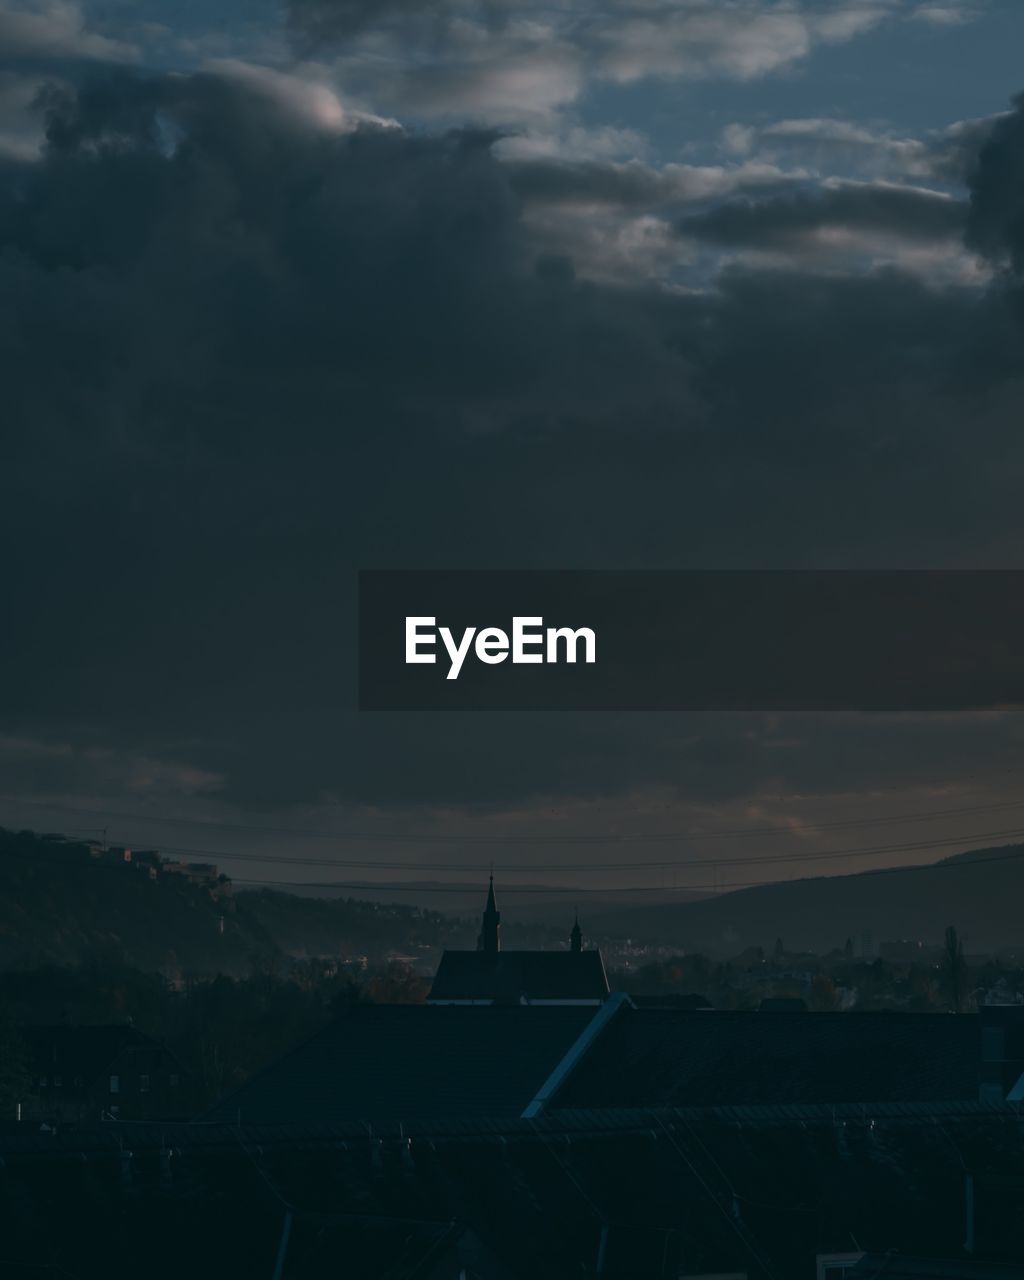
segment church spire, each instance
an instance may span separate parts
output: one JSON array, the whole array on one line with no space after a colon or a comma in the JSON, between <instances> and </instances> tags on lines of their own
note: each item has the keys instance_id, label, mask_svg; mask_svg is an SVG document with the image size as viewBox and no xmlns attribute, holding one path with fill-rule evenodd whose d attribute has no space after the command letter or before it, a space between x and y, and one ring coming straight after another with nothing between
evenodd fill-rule
<instances>
[{"instance_id":1,"label":"church spire","mask_svg":"<svg viewBox=\"0 0 1024 1280\"><path fill-rule=\"evenodd\" d=\"M579 923L577 911L574 923L570 936L570 948L573 953L577 953L582 951L582 934Z\"/></svg>"},{"instance_id":2,"label":"church spire","mask_svg":"<svg viewBox=\"0 0 1024 1280\"><path fill-rule=\"evenodd\" d=\"M478 949L486 953L495 954L500 951L500 913L496 907L493 877L493 873L489 880L489 886L486 905L482 920L482 927L478 942Z\"/></svg>"}]
</instances>

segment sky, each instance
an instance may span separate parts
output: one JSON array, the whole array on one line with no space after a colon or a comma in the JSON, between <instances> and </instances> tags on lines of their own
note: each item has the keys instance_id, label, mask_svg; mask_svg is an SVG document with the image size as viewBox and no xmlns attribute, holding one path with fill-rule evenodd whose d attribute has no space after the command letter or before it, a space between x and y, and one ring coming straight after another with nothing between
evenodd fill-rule
<instances>
[{"instance_id":1,"label":"sky","mask_svg":"<svg viewBox=\"0 0 1024 1280\"><path fill-rule=\"evenodd\" d=\"M1023 568L1024 104L1024 9L1012 0L852 0L848 3L444 0L0 2L0 511L5 609L0 627L0 824L91 835L219 860L236 879L326 883L482 878L491 862L502 881L668 891L913 862L1024 833L1024 804L1016 780L1024 720L1012 707L941 715L357 714L354 709L354 573L361 568Z\"/></svg>"}]
</instances>

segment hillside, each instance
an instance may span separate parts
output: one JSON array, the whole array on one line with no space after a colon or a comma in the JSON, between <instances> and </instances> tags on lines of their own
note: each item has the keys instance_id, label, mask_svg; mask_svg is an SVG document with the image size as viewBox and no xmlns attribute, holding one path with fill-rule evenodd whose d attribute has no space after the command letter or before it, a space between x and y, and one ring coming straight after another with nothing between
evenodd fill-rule
<instances>
[{"instance_id":1,"label":"hillside","mask_svg":"<svg viewBox=\"0 0 1024 1280\"><path fill-rule=\"evenodd\" d=\"M792 881L746 889L699 901L628 907L602 913L591 922L595 931L641 936L690 950L732 955L749 946L770 946L781 936L788 948L825 952L869 931L876 941L907 938L938 944L947 925L954 923L970 950L986 950L1024 945L1024 843L969 851L926 866Z\"/></svg>"},{"instance_id":2,"label":"hillside","mask_svg":"<svg viewBox=\"0 0 1024 1280\"><path fill-rule=\"evenodd\" d=\"M152 880L145 867L93 855L86 844L0 828L0 970L42 963L73 964L102 955L120 959L139 968L185 974L246 973L254 966L285 964L289 955L367 956L373 964L393 952L430 955L461 936L459 923L416 907L343 899L319 900L266 890L233 895L227 883L197 884L182 875L162 871Z\"/></svg>"},{"instance_id":3,"label":"hillside","mask_svg":"<svg viewBox=\"0 0 1024 1280\"><path fill-rule=\"evenodd\" d=\"M330 956L347 961L365 956L372 966L395 954L411 957L430 970L443 946L472 947L477 923L413 905L343 898L313 898L263 888L234 894L223 880L203 885L163 870L152 880L143 867L91 855L87 844L0 829L0 970L43 963L72 964L102 956L115 957L144 970L184 974L243 974L255 967L286 966L293 957ZM926 867L789 881L696 900L682 897L655 904L615 904L611 895L595 895L587 901L586 933L597 942L620 938L725 956L755 945L771 947L779 936L789 948L823 953L870 932L876 942L900 938L939 943L946 925L954 923L972 951L1024 946L1024 844L962 853ZM565 917L565 894L539 909L507 907L506 946L559 946L565 930L551 922Z\"/></svg>"},{"instance_id":4,"label":"hillside","mask_svg":"<svg viewBox=\"0 0 1024 1280\"><path fill-rule=\"evenodd\" d=\"M241 916L259 928L284 951L296 957L326 955L347 959L379 955L383 948L413 955L436 954L440 948L473 946L474 927L444 915L402 903L306 897L268 889L242 891L235 899Z\"/></svg>"}]
</instances>

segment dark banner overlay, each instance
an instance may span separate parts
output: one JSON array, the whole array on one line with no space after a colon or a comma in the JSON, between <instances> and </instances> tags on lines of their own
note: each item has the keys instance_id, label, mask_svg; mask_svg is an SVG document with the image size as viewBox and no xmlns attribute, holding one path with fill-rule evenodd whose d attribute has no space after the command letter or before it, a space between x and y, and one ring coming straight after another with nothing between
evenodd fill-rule
<instances>
[{"instance_id":1,"label":"dark banner overlay","mask_svg":"<svg viewBox=\"0 0 1024 1280\"><path fill-rule=\"evenodd\" d=\"M1024 704L1024 572L1010 571L636 571L478 572L364 571L359 576L359 705L361 710L416 709L801 710L930 711Z\"/></svg>"}]
</instances>

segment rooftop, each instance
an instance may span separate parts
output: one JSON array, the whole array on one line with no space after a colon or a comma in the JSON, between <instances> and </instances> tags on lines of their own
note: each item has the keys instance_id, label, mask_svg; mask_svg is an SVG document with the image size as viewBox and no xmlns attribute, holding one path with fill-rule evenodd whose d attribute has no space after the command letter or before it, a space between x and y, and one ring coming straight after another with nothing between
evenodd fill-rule
<instances>
[{"instance_id":1,"label":"rooftop","mask_svg":"<svg viewBox=\"0 0 1024 1280\"><path fill-rule=\"evenodd\" d=\"M491 1007L364 1005L346 1010L329 1026L262 1071L216 1105L203 1119L247 1123L403 1123L449 1114L465 1118L518 1116L590 1021L594 1011L587 1007Z\"/></svg>"},{"instance_id":2,"label":"rooftop","mask_svg":"<svg viewBox=\"0 0 1024 1280\"><path fill-rule=\"evenodd\" d=\"M566 951L449 951L444 951L429 997L430 1001L471 1000L492 1000L504 1003L549 1000L571 1001L576 1000L599 1001L608 994L609 988L601 953L596 950Z\"/></svg>"},{"instance_id":3,"label":"rooftop","mask_svg":"<svg viewBox=\"0 0 1024 1280\"><path fill-rule=\"evenodd\" d=\"M969 1104L914 1107L701 1110L585 1113L421 1129L379 1137L360 1125L259 1127L218 1125L107 1125L90 1132L0 1138L4 1195L0 1200L5 1262L81 1273L82 1258L102 1258L108 1280L272 1274L287 1212L293 1215L284 1275L299 1280L330 1274L342 1255L351 1274L405 1280L434 1275L423 1266L451 1228L468 1228L490 1255L507 1262L512 1280L555 1280L592 1274L604 1230L606 1280L674 1280L682 1274L740 1271L757 1280L812 1280L814 1253L849 1250L852 1231L863 1249L915 1258L936 1256L972 1275L963 1261L964 1166L975 1171L977 1252L983 1260L1020 1259L1019 1202L1024 1166L1021 1120L1011 1108ZM993 1280L1014 1274L992 1267Z\"/></svg>"},{"instance_id":4,"label":"rooftop","mask_svg":"<svg viewBox=\"0 0 1024 1280\"><path fill-rule=\"evenodd\" d=\"M977 1098L979 1079L979 1018L925 1013L761 1013L624 1008L610 1023L553 1100L556 1107L643 1107L745 1104L824 1104L850 1102L929 1102Z\"/></svg>"}]
</instances>

